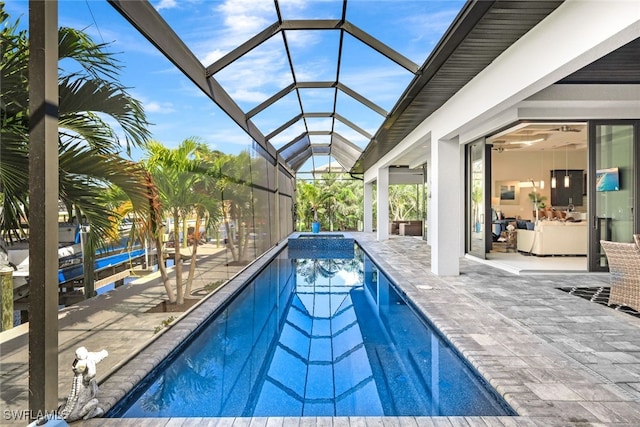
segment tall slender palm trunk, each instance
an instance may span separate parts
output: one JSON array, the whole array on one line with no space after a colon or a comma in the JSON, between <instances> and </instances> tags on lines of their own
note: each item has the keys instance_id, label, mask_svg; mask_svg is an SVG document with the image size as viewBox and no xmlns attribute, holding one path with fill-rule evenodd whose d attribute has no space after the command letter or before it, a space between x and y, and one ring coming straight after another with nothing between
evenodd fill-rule
<instances>
[{"instance_id":1,"label":"tall slender palm trunk","mask_svg":"<svg viewBox=\"0 0 640 427\"><path fill-rule=\"evenodd\" d=\"M193 245L189 271L186 287L185 294L190 295L192 290L192 286L195 274L197 258L197 249L199 244L200 238L200 224L201 220L200 215L196 215Z\"/></svg>"},{"instance_id":2,"label":"tall slender palm trunk","mask_svg":"<svg viewBox=\"0 0 640 427\"><path fill-rule=\"evenodd\" d=\"M182 284L182 265L180 247L180 232L179 223L180 219L179 214L177 210L175 210L173 215L174 227L173 225L174 237L174 260L176 276L177 304L180 305L184 303L184 290Z\"/></svg>"},{"instance_id":3,"label":"tall slender palm trunk","mask_svg":"<svg viewBox=\"0 0 640 427\"><path fill-rule=\"evenodd\" d=\"M158 264L158 268L160 272L162 281L170 304L176 303L176 296L170 284L164 260L164 255L162 249L163 244L160 235L156 234L154 238L156 249Z\"/></svg>"}]
</instances>

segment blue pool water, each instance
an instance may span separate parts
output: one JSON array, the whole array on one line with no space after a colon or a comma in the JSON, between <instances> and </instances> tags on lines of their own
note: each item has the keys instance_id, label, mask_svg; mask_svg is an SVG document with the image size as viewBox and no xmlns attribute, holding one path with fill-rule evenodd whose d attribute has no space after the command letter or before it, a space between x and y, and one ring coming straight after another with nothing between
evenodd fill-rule
<instances>
[{"instance_id":1,"label":"blue pool water","mask_svg":"<svg viewBox=\"0 0 640 427\"><path fill-rule=\"evenodd\" d=\"M108 415L113 417L367 416L508 415L515 414L498 395L484 385L455 352L411 307L399 294L393 285L357 247L354 258L344 259L289 259L285 250L251 282L224 310L217 314L169 361L160 365L131 395L122 400Z\"/></svg>"}]
</instances>

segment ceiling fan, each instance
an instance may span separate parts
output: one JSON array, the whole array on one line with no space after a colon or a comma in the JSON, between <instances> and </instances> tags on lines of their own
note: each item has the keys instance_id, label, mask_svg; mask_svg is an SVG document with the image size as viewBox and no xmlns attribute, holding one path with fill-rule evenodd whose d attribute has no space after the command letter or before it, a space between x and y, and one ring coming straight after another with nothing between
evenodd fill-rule
<instances>
[{"instance_id":1,"label":"ceiling fan","mask_svg":"<svg viewBox=\"0 0 640 427\"><path fill-rule=\"evenodd\" d=\"M511 142L503 140L496 140L491 143L492 147L491 149L494 151L498 152L502 152L521 148L526 145L525 144L521 144L517 142Z\"/></svg>"},{"instance_id":2,"label":"ceiling fan","mask_svg":"<svg viewBox=\"0 0 640 427\"><path fill-rule=\"evenodd\" d=\"M580 132L583 130L578 128L577 128L566 125L562 125L562 126L553 129L549 129L549 131L558 132Z\"/></svg>"}]
</instances>

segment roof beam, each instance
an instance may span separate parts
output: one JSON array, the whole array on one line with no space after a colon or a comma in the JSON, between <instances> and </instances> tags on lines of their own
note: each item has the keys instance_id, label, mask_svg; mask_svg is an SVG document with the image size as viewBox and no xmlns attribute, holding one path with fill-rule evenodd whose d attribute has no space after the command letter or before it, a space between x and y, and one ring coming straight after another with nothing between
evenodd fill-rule
<instances>
[{"instance_id":1,"label":"roof beam","mask_svg":"<svg viewBox=\"0 0 640 427\"><path fill-rule=\"evenodd\" d=\"M303 114L303 117L308 118L330 118L334 115L333 114L332 112L309 112Z\"/></svg>"},{"instance_id":2,"label":"roof beam","mask_svg":"<svg viewBox=\"0 0 640 427\"><path fill-rule=\"evenodd\" d=\"M248 119L240 108L214 78L205 76L205 68L192 52L181 39L157 12L150 3L140 1L108 0L110 4L161 52L235 122L242 129L256 142L275 158L276 150L266 142L266 138L254 124Z\"/></svg>"},{"instance_id":3,"label":"roof beam","mask_svg":"<svg viewBox=\"0 0 640 427\"><path fill-rule=\"evenodd\" d=\"M311 81L307 82L298 82L296 86L298 88L336 88L338 85L338 83L329 81Z\"/></svg>"},{"instance_id":4,"label":"roof beam","mask_svg":"<svg viewBox=\"0 0 640 427\"><path fill-rule=\"evenodd\" d=\"M301 119L302 119L303 115L299 114L294 117L276 129L266 136L266 140L270 140L275 136L294 124L295 123Z\"/></svg>"},{"instance_id":5,"label":"roof beam","mask_svg":"<svg viewBox=\"0 0 640 427\"><path fill-rule=\"evenodd\" d=\"M305 118L334 118L338 120L364 136L369 139L371 139L372 135L349 120L339 114L335 113L327 112L308 112L310 113L305 113L296 117L295 120L291 119L288 123L292 124L300 118L301 116ZM283 125L277 130L280 131L287 127ZM274 131L269 135L272 136L279 132Z\"/></svg>"},{"instance_id":6,"label":"roof beam","mask_svg":"<svg viewBox=\"0 0 640 427\"><path fill-rule=\"evenodd\" d=\"M251 118L270 106L294 90L299 89L313 88L324 89L336 88L382 116L387 118L388 112L379 106L358 93L347 86L340 83L325 81L315 81L313 82L300 82L287 86L248 112L247 111L246 118ZM266 140L270 139L268 135Z\"/></svg>"},{"instance_id":7,"label":"roof beam","mask_svg":"<svg viewBox=\"0 0 640 427\"><path fill-rule=\"evenodd\" d=\"M365 44L391 60L414 74L418 72L419 66L412 61L370 35L348 21L336 20L284 20L281 26L281 30L321 30L340 29L345 31Z\"/></svg>"},{"instance_id":8,"label":"roof beam","mask_svg":"<svg viewBox=\"0 0 640 427\"><path fill-rule=\"evenodd\" d=\"M347 170L351 169L359 157L362 152L360 148L346 139L338 133L334 133L332 138L331 147L331 155Z\"/></svg>"},{"instance_id":9,"label":"roof beam","mask_svg":"<svg viewBox=\"0 0 640 427\"><path fill-rule=\"evenodd\" d=\"M250 118L267 108L288 94L295 89L296 85L292 83L275 94L251 110L246 114L247 118Z\"/></svg>"},{"instance_id":10,"label":"roof beam","mask_svg":"<svg viewBox=\"0 0 640 427\"><path fill-rule=\"evenodd\" d=\"M388 112L376 104L372 102L357 92L342 84L343 83L338 83L337 88L344 93L348 95L361 103L370 109L376 112L385 118L388 114Z\"/></svg>"},{"instance_id":11,"label":"roof beam","mask_svg":"<svg viewBox=\"0 0 640 427\"><path fill-rule=\"evenodd\" d=\"M343 23L342 29L354 37L402 67L414 74L414 75L418 73L420 67L412 61L370 35L348 21Z\"/></svg>"},{"instance_id":12,"label":"roof beam","mask_svg":"<svg viewBox=\"0 0 640 427\"><path fill-rule=\"evenodd\" d=\"M354 130L355 130L364 136L368 139L372 139L372 135L367 132L363 129L358 126L344 117L336 113L335 118L340 121Z\"/></svg>"},{"instance_id":13,"label":"roof beam","mask_svg":"<svg viewBox=\"0 0 640 427\"><path fill-rule=\"evenodd\" d=\"M388 112L350 88L340 83L325 81L315 81L313 82L299 82L288 86L277 93L247 113L246 117L250 118L272 105L280 99L295 89L302 88L336 88L364 105L370 109L385 117L387 116ZM265 137L268 141L295 123L303 117L315 118L322 117L333 117L334 113L307 113L298 115L283 124ZM343 122L361 133L368 138L371 139L370 135L346 119L342 119Z\"/></svg>"},{"instance_id":14,"label":"roof beam","mask_svg":"<svg viewBox=\"0 0 640 427\"><path fill-rule=\"evenodd\" d=\"M304 151L297 155L288 162L291 168L297 172L298 170L304 163L308 159L312 156L312 151L310 146Z\"/></svg>"},{"instance_id":15,"label":"roof beam","mask_svg":"<svg viewBox=\"0 0 640 427\"><path fill-rule=\"evenodd\" d=\"M336 132L334 132L332 136L332 143L338 142L342 145L346 146L353 151L360 153L363 151L355 144L340 134Z\"/></svg>"},{"instance_id":16,"label":"roof beam","mask_svg":"<svg viewBox=\"0 0 640 427\"><path fill-rule=\"evenodd\" d=\"M299 82L295 85L297 89L308 88L336 88L346 94L358 101L370 109L385 117L387 116L387 111L347 86L339 82L319 81L313 82Z\"/></svg>"},{"instance_id":17,"label":"roof beam","mask_svg":"<svg viewBox=\"0 0 640 427\"><path fill-rule=\"evenodd\" d=\"M303 133L299 135L284 146L279 149L278 152L279 154L284 156L284 153L296 144L298 143L305 138L307 138L306 145L310 145L307 134L305 131L304 133Z\"/></svg>"},{"instance_id":18,"label":"roof beam","mask_svg":"<svg viewBox=\"0 0 640 427\"><path fill-rule=\"evenodd\" d=\"M331 149L330 145L328 144L319 144L315 145L311 145L312 153L315 155L330 155Z\"/></svg>"},{"instance_id":19,"label":"roof beam","mask_svg":"<svg viewBox=\"0 0 640 427\"><path fill-rule=\"evenodd\" d=\"M206 76L210 77L255 48L269 39L280 31L281 31L281 26L276 22L263 30L259 33L236 48L229 52L206 68Z\"/></svg>"},{"instance_id":20,"label":"roof beam","mask_svg":"<svg viewBox=\"0 0 640 427\"><path fill-rule=\"evenodd\" d=\"M341 24L342 24L340 20L305 19L303 20L283 20L281 27L282 30L330 30L334 29L336 30L341 29Z\"/></svg>"}]
</instances>

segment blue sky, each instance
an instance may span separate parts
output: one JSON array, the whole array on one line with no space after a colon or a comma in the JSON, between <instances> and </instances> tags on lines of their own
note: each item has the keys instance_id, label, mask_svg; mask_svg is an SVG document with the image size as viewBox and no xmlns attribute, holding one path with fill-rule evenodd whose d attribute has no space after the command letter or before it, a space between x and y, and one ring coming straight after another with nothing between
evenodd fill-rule
<instances>
[{"instance_id":1,"label":"blue sky","mask_svg":"<svg viewBox=\"0 0 640 427\"><path fill-rule=\"evenodd\" d=\"M125 67L121 74L121 81L133 96L142 102L150 122L152 138L172 148L186 138L196 136L215 149L234 154L250 145L251 140L230 118L185 77L105 1L63 0L59 2L59 25L83 29L97 42L107 42ZM278 19L273 2L268 0L163 0L151 2L206 67ZM350 0L347 7L347 20L419 65L423 63L464 3L459 0L368 1ZM279 34L214 76L245 112L293 82L282 38ZM413 75L352 37L344 39L344 51L340 71L340 81L389 112ZM336 76L336 63L339 31L287 31L286 36L298 81L334 81ZM282 19L340 19L342 1L316 1L288 0L279 2ZM251 119L266 135L299 113L299 101L292 93ZM337 100L338 112L372 135L385 119L348 96L340 94ZM332 111L333 92L323 89L306 89L300 94L305 111L318 112ZM5 7L13 19L21 15L22 25L28 23L28 1L10 0ZM304 131L300 122L273 138L274 147L279 148ZM347 126L339 124L335 130L362 148L368 143L367 139ZM331 121L325 118L308 120L309 130L327 130ZM312 143L328 142L327 136L312 136ZM135 152L133 158L139 158L143 153Z\"/></svg>"}]
</instances>

